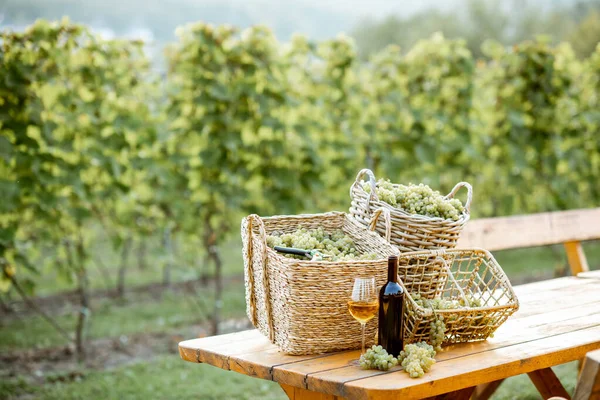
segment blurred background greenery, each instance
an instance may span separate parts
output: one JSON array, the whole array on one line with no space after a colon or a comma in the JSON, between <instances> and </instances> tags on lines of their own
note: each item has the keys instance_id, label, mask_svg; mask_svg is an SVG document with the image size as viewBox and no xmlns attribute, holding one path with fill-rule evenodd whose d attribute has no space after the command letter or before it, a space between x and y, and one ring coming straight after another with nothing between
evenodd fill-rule
<instances>
[{"instance_id":1,"label":"blurred background greenery","mask_svg":"<svg viewBox=\"0 0 600 400\"><path fill-rule=\"evenodd\" d=\"M426 1L421 3L296 1L285 5L279 2L151 1L0 0L0 173L0 334L0 398L284 398L278 385L179 361L175 345L182 339L249 328L245 308L239 220L249 212L263 215L344 210L349 206L348 190L357 172L366 166L396 182L424 182L446 193L460 180L474 184L473 217L494 216L598 206L600 197L600 1ZM560 246L499 252L495 254L514 284L564 275L568 269ZM532 385L518 378L502 386L495 398L537 398ZM592 268L600 267L600 245L593 242L584 244ZM556 369L570 389L576 384L573 364Z\"/></svg>"}]
</instances>

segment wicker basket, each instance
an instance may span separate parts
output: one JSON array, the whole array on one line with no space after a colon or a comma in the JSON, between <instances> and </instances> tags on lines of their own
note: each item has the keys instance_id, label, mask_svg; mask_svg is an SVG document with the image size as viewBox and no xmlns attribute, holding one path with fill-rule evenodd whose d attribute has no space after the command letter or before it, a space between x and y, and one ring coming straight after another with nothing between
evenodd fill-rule
<instances>
[{"instance_id":1,"label":"wicker basket","mask_svg":"<svg viewBox=\"0 0 600 400\"><path fill-rule=\"evenodd\" d=\"M439 315L443 316L447 328L444 343L456 343L487 339L507 318L519 308L518 300L506 275L490 253L482 249L454 249L446 250L410 252L401 254L400 258L399 277L406 292L404 323L404 343L410 343L430 340L430 325ZM480 305L444 310L432 310L418 305L413 298L416 293L428 298L440 297L445 299L462 300L464 304L471 304L466 298L477 301ZM432 280L430 274L433 264L439 269L438 278Z\"/></svg>"},{"instance_id":2,"label":"wicker basket","mask_svg":"<svg viewBox=\"0 0 600 400\"><path fill-rule=\"evenodd\" d=\"M253 214L243 219L242 228L247 313L254 326L266 336L284 352L290 354L315 354L361 347L361 333L360 324L352 318L347 309L347 302L352 289L354 278L362 276L375 276L377 287L381 287L386 281L387 259L389 255L398 255L398 250L375 233L367 230L341 211L322 214L289 216L278 216L263 218ZM328 231L341 229L354 240L356 248L361 252L374 252L382 257L377 260L327 261L299 260L285 257L266 246L266 235L273 232L286 233L296 231L300 226L311 229L321 227ZM366 324L366 341L372 341L377 327L377 318Z\"/></svg>"},{"instance_id":3,"label":"wicker basket","mask_svg":"<svg viewBox=\"0 0 600 400\"><path fill-rule=\"evenodd\" d=\"M376 193L376 182L374 174L369 169L363 169L358 174L350 190L351 201L350 214L364 226L369 226L373 220L374 212L378 209L383 208L389 210L391 215L391 243L397 247L403 252L455 247L464 226L469 219L472 199L472 188L470 184L465 182L459 182L445 198L453 198L462 187L466 187L468 191L464 214L457 221L435 217L430 217L414 214L410 214L403 210L392 206L385 202L379 200ZM368 193L362 188L362 177L367 174L372 192ZM384 221L376 221L376 231L382 235L385 235L386 227Z\"/></svg>"}]
</instances>

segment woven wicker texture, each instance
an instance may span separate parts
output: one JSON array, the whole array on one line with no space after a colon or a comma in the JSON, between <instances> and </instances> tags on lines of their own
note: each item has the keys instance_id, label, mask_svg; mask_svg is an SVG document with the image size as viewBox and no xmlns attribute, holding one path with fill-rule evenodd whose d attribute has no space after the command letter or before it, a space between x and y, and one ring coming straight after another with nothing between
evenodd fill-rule
<instances>
[{"instance_id":1,"label":"woven wicker texture","mask_svg":"<svg viewBox=\"0 0 600 400\"><path fill-rule=\"evenodd\" d=\"M363 169L358 174L355 181L350 189L351 205L349 214L364 226L369 226L373 223L377 232L385 237L391 229L390 242L402 252L455 247L464 226L469 219L472 199L472 186L465 182L459 182L445 198L453 198L460 189L464 187L468 190L465 211L457 221L408 213L403 210L392 206L385 202L378 199L376 192L376 179L371 170ZM389 220L384 220L376 217L375 212L382 208L389 211ZM368 193L362 188L362 179L366 174L369 179L369 183L372 191Z\"/></svg>"},{"instance_id":2,"label":"woven wicker texture","mask_svg":"<svg viewBox=\"0 0 600 400\"><path fill-rule=\"evenodd\" d=\"M377 287L381 287L385 282L387 274L387 257L399 253L396 249L375 233L367 230L341 211L322 214L268 217L264 219L256 215L251 215L243 219L241 231L243 244L247 313L254 326L266 336L284 352L290 354L315 354L357 348L361 346L361 326L349 313L347 306L355 277L375 276ZM299 260L285 257L267 246L265 237L273 232L290 233L295 231L301 226L310 230L320 227L327 231L340 229L352 238L360 253L376 253L382 257L377 260L335 261L321 261ZM377 327L377 318L373 318L366 326L366 343L372 344Z\"/></svg>"},{"instance_id":3,"label":"woven wicker texture","mask_svg":"<svg viewBox=\"0 0 600 400\"><path fill-rule=\"evenodd\" d=\"M519 309L518 300L506 275L493 257L488 251L480 249L457 249L443 250L402 253L399 259L399 276L406 291L404 325L404 339L406 343L429 341L430 335L430 324L436 319L436 315L442 315L447 328L444 343L452 343L485 340L513 313ZM463 304L469 304L469 300L476 300L480 305L446 310L432 310L419 306L412 297L417 293L426 298L439 297L451 300L463 300ZM433 270L438 271L438 277L431 276Z\"/></svg>"}]
</instances>

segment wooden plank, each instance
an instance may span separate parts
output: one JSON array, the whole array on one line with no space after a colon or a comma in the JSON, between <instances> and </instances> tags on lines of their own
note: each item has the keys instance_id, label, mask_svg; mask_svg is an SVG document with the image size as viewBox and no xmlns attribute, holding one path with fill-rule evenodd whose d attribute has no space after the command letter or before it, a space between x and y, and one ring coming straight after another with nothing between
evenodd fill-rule
<instances>
[{"instance_id":1,"label":"wooden plank","mask_svg":"<svg viewBox=\"0 0 600 400\"><path fill-rule=\"evenodd\" d=\"M567 277L556 278L540 281L514 286L513 288L516 293L519 297L525 294L530 293L538 293L542 292L551 291L561 290L567 287L574 285L580 285L581 281L578 277L566 276Z\"/></svg>"},{"instance_id":2,"label":"wooden plank","mask_svg":"<svg viewBox=\"0 0 600 400\"><path fill-rule=\"evenodd\" d=\"M589 268L585 254L582 247L581 242L577 241L571 241L569 242L563 243L567 254L568 261L572 275L575 276L582 272L588 272Z\"/></svg>"},{"instance_id":3,"label":"wooden plank","mask_svg":"<svg viewBox=\"0 0 600 400\"><path fill-rule=\"evenodd\" d=\"M262 353L256 353L234 356L238 363L245 366L245 370L261 365L266 374L271 371L273 380L295 386L311 385L312 390L319 390L334 394L339 392L339 385L349 380L382 374L383 372L371 370L361 370L352 364L358 358L361 352L357 351L337 353L303 361L299 360L295 362L272 366L274 360ZM495 339L491 339L485 342L448 346L445 351L437 356L438 361L460 356L475 351L485 351L495 348L559 333L563 333L572 330L574 326L584 327L600 323L600 310L578 306L564 310L545 310L546 314L534 314L525 319L515 320L516 324L504 324L498 332ZM253 374L270 380L268 375Z\"/></svg>"},{"instance_id":4,"label":"wooden plank","mask_svg":"<svg viewBox=\"0 0 600 400\"><path fill-rule=\"evenodd\" d=\"M198 350L195 348L178 346L179 350L180 358L185 361L194 362L196 363L200 361L198 361Z\"/></svg>"},{"instance_id":5,"label":"wooden plank","mask_svg":"<svg viewBox=\"0 0 600 400\"><path fill-rule=\"evenodd\" d=\"M554 321L550 320L548 324L535 327L523 327L507 331L505 335L499 335L494 338L481 342L463 343L446 346L444 350L436 355L437 364L434 368L448 361L462 359L475 354L485 354L500 349L528 343L534 343L539 340L567 334L577 329L593 328L600 325L600 313L596 310L589 310L589 314L576 319L571 319L563 321ZM344 396L344 385L348 382L354 381L365 376L378 376L390 374L389 372L373 371L363 371L355 367L338 367L333 363L322 372L307 373L305 377L296 377L295 384L304 378L308 389L337 395ZM285 369L293 372L305 363L301 362L293 365L284 365L273 369ZM289 378L291 374L282 376ZM306 373L302 368L299 372ZM490 379L485 382L497 379Z\"/></svg>"},{"instance_id":6,"label":"wooden plank","mask_svg":"<svg viewBox=\"0 0 600 400\"><path fill-rule=\"evenodd\" d=\"M600 279L600 270L594 270L596 271L582 272L577 274L577 278L596 279Z\"/></svg>"},{"instance_id":7,"label":"wooden plank","mask_svg":"<svg viewBox=\"0 0 600 400\"><path fill-rule=\"evenodd\" d=\"M295 391L293 386L282 384L280 384L280 386L284 391L290 400L293 400L294 396L294 391Z\"/></svg>"},{"instance_id":8,"label":"wooden plank","mask_svg":"<svg viewBox=\"0 0 600 400\"><path fill-rule=\"evenodd\" d=\"M545 368L529 372L528 375L540 394L545 399L555 396L570 400L570 396L562 385L553 371L550 367Z\"/></svg>"},{"instance_id":9,"label":"wooden plank","mask_svg":"<svg viewBox=\"0 0 600 400\"><path fill-rule=\"evenodd\" d=\"M195 339L182 342L178 345L187 354L194 348L197 355L196 359L185 359L186 361L206 363L218 367L222 369L229 370L229 356L232 354L242 353L252 351L262 351L276 347L266 338L256 330L242 332L237 336L233 336L236 334L223 335L219 338L215 337L207 338L213 340Z\"/></svg>"},{"instance_id":10,"label":"wooden plank","mask_svg":"<svg viewBox=\"0 0 600 400\"><path fill-rule=\"evenodd\" d=\"M196 362L200 362L197 357L193 357L190 355L197 353L198 350L215 351L219 349L234 346L239 343L247 343L253 340L259 339L263 336L255 329L220 335L201 338L186 340L179 343L180 355L185 361Z\"/></svg>"},{"instance_id":11,"label":"wooden plank","mask_svg":"<svg viewBox=\"0 0 600 400\"><path fill-rule=\"evenodd\" d=\"M341 400L339 397L335 396L328 395L321 393L314 392L284 384L280 384L280 385L290 400Z\"/></svg>"},{"instance_id":12,"label":"wooden plank","mask_svg":"<svg viewBox=\"0 0 600 400\"><path fill-rule=\"evenodd\" d=\"M317 360L331 356L331 354L309 355L299 356L287 355L281 352L275 345L270 349L262 351L250 351L246 353L233 355L229 356L228 366L230 370L251 376L263 379L280 381L276 379L273 378L274 372L274 366L283 365L310 360ZM282 381L284 383L289 383L293 385L297 382ZM346 354L344 353L332 353L335 354ZM300 387L305 385L297 384Z\"/></svg>"},{"instance_id":13,"label":"wooden plank","mask_svg":"<svg viewBox=\"0 0 600 400\"><path fill-rule=\"evenodd\" d=\"M587 354L584 361L582 371L577 384L573 398L575 400L584 400L591 399L596 400L600 399L600 349Z\"/></svg>"},{"instance_id":14,"label":"wooden plank","mask_svg":"<svg viewBox=\"0 0 600 400\"><path fill-rule=\"evenodd\" d=\"M472 400L488 400L498 388L505 379L500 379L498 380L478 385L475 390L472 396Z\"/></svg>"},{"instance_id":15,"label":"wooden plank","mask_svg":"<svg viewBox=\"0 0 600 400\"><path fill-rule=\"evenodd\" d=\"M470 221L465 227L458 242L457 247L462 248L478 247L485 248L491 251L497 250L539 246L562 243L572 241L580 241L600 239L600 208L593 208L515 216L479 219Z\"/></svg>"},{"instance_id":16,"label":"wooden plank","mask_svg":"<svg viewBox=\"0 0 600 400\"><path fill-rule=\"evenodd\" d=\"M343 396L355 399L399 399L428 397L499 379L561 364L581 358L586 352L600 348L600 325L574 331L538 340L505 347L454 359L436 364L428 374L418 380L412 379L402 372L396 372L348 382L343 386Z\"/></svg>"},{"instance_id":17,"label":"wooden plank","mask_svg":"<svg viewBox=\"0 0 600 400\"><path fill-rule=\"evenodd\" d=\"M427 400L469 400L474 392L476 387L469 387L460 390L428 398Z\"/></svg>"}]
</instances>

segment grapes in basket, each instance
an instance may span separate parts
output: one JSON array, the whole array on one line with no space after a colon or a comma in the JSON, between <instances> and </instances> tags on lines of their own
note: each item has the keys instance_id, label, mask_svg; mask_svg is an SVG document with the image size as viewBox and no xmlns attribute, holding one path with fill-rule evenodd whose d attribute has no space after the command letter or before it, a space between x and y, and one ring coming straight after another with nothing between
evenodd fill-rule
<instances>
[{"instance_id":1,"label":"grapes in basket","mask_svg":"<svg viewBox=\"0 0 600 400\"><path fill-rule=\"evenodd\" d=\"M323 259L328 261L349 260L374 260L379 257L374 253L361 253L355 246L352 238L339 229L329 232L320 227L315 229L308 229L301 227L294 232L290 233L282 233L274 232L267 236L267 245L272 248L281 247L296 249L302 249L309 253L313 253L318 252ZM285 257L306 260L306 257L298 254L284 254Z\"/></svg>"},{"instance_id":2,"label":"grapes in basket","mask_svg":"<svg viewBox=\"0 0 600 400\"><path fill-rule=\"evenodd\" d=\"M453 198L445 198L439 191L435 191L428 186L422 183L417 185L413 184L406 185L398 184L393 184L388 180L381 179L377 182L376 189L376 193L378 198L392 206L403 210L410 214L417 214L425 216L452 220L456 221L460 219L465 209L460 200ZM368 193L372 192L369 182L363 182L363 189Z\"/></svg>"}]
</instances>

